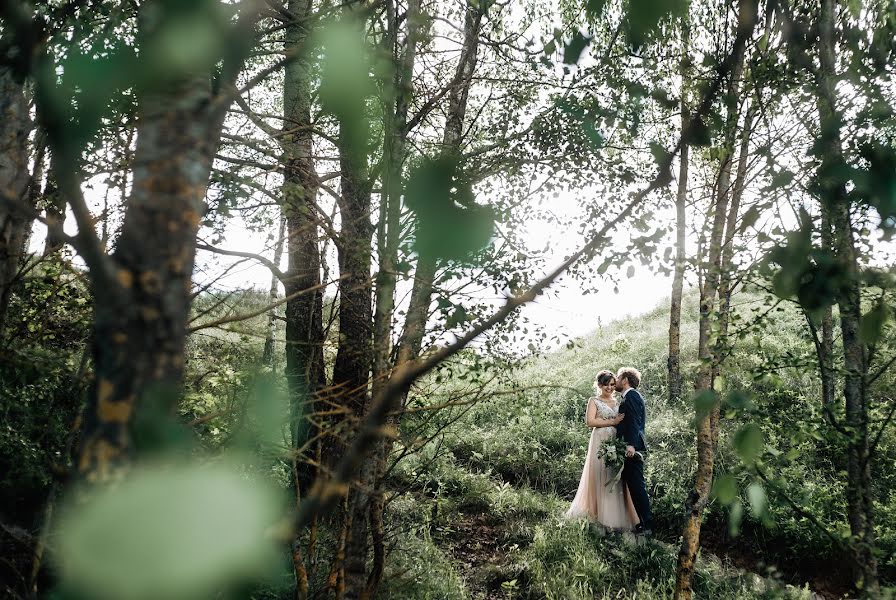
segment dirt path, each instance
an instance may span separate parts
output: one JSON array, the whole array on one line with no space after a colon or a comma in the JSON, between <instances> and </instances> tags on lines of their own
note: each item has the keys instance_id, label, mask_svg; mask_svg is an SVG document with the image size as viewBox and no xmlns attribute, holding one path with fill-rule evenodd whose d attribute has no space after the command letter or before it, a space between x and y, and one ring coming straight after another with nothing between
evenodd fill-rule
<instances>
[{"instance_id":1,"label":"dirt path","mask_svg":"<svg viewBox=\"0 0 896 600\"><path fill-rule=\"evenodd\" d=\"M507 591L500 586L507 579L502 576L502 567L506 564L507 552L500 540L502 536L499 526L490 522L487 515L477 514L466 514L453 525L452 532L445 536L446 547L458 563L470 589L472 600L498 600L507 598Z\"/></svg>"}]
</instances>

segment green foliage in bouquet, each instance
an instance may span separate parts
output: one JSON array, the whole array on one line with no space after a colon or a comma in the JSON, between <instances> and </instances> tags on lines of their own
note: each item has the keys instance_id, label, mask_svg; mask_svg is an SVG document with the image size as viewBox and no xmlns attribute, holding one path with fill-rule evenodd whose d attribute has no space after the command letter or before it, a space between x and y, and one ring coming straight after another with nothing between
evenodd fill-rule
<instances>
[{"instance_id":1,"label":"green foliage in bouquet","mask_svg":"<svg viewBox=\"0 0 896 600\"><path fill-rule=\"evenodd\" d=\"M614 490L621 481L621 475L624 467L625 459L626 444L624 440L614 436L604 441L598 448L596 457L603 460L608 469L612 472L612 476L604 485Z\"/></svg>"},{"instance_id":2,"label":"green foliage in bouquet","mask_svg":"<svg viewBox=\"0 0 896 600\"><path fill-rule=\"evenodd\" d=\"M614 436L604 441L598 448L596 458L604 460L604 464L611 470L612 476L604 485L614 490L621 481L621 477L625 462L625 454L627 445L624 439ZM639 460L644 460L644 455L640 452L635 452L635 458Z\"/></svg>"}]
</instances>

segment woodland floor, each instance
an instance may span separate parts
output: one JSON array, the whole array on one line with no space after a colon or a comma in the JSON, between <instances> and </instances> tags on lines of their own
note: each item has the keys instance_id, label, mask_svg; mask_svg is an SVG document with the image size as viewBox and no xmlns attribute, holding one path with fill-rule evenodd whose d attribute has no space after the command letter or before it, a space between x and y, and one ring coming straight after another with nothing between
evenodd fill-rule
<instances>
[{"instance_id":1,"label":"woodland floor","mask_svg":"<svg viewBox=\"0 0 896 600\"><path fill-rule=\"evenodd\" d=\"M466 515L456 523L451 533L446 536L450 552L458 564L471 590L473 600L489 600L506 599L507 593L501 588L502 578L500 573L507 560L507 549L501 542L500 527L491 523L488 515Z\"/></svg>"},{"instance_id":2,"label":"woodland floor","mask_svg":"<svg viewBox=\"0 0 896 600\"><path fill-rule=\"evenodd\" d=\"M486 514L464 514L442 538L445 547L456 561L470 589L473 600L502 600L508 598L508 591L501 586L504 581L508 581L508 545L500 542L503 537L500 523L496 523ZM793 571L791 566L786 572L765 563L758 557L734 543L719 536L711 535L703 537L704 552L709 551L743 571L754 573L761 577L772 577L793 585L802 586L808 583L814 600L839 600L847 597L850 589L841 568L824 570L822 565L807 563L805 571ZM674 540L657 537L652 542L665 545L671 550ZM517 589L524 588L526 581L517 581Z\"/></svg>"}]
</instances>

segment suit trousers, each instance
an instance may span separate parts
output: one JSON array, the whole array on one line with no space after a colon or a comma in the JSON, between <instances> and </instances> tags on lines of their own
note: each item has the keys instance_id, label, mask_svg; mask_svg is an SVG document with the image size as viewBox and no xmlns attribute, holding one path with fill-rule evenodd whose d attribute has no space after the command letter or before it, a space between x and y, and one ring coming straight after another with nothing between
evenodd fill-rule
<instances>
[{"instance_id":1,"label":"suit trousers","mask_svg":"<svg viewBox=\"0 0 896 600\"><path fill-rule=\"evenodd\" d=\"M644 462L636 457L634 458L626 458L623 469L621 478L626 484L634 506L642 525L646 529L652 529L653 525L652 516L649 499L644 478Z\"/></svg>"}]
</instances>

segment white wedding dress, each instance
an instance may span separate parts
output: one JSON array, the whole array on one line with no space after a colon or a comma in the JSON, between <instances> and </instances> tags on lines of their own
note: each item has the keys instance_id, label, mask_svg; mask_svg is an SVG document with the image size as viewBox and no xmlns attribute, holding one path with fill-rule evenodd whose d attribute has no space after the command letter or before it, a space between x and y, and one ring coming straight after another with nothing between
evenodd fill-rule
<instances>
[{"instance_id":1,"label":"white wedding dress","mask_svg":"<svg viewBox=\"0 0 896 600\"><path fill-rule=\"evenodd\" d=\"M624 493L625 484L621 482L615 485L605 485L612 479L612 472L597 455L598 450L604 441L616 436L616 427L600 427L592 429L583 471L575 498L565 515L568 519L584 518L610 529L629 530L636 524L633 519L634 509L628 510L628 495ZM602 419L614 419L618 414L618 410L595 397L588 400L589 404L594 403L597 408L597 416Z\"/></svg>"}]
</instances>

